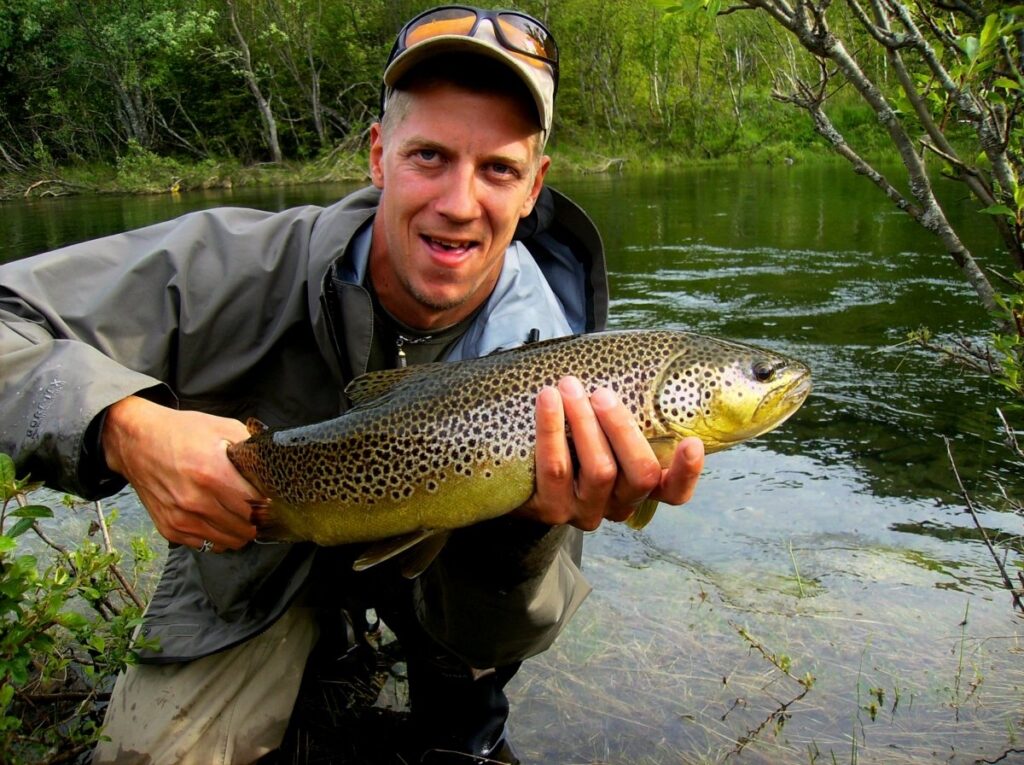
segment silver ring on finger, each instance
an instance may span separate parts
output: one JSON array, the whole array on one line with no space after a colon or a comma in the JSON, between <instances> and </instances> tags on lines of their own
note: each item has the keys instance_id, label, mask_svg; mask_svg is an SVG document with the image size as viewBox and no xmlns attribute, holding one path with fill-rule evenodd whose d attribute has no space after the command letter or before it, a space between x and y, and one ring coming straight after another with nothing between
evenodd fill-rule
<instances>
[{"instance_id":1,"label":"silver ring on finger","mask_svg":"<svg viewBox=\"0 0 1024 765\"><path fill-rule=\"evenodd\" d=\"M201 545L197 548L197 552L202 553L207 553L212 551L214 547L214 543L208 539L204 539Z\"/></svg>"}]
</instances>

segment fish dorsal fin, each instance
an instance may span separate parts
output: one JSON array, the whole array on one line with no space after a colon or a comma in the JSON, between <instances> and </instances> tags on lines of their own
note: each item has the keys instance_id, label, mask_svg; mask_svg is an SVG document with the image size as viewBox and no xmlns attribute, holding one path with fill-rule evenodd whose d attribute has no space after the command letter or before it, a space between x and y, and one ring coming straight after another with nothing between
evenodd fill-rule
<instances>
[{"instance_id":1,"label":"fish dorsal fin","mask_svg":"<svg viewBox=\"0 0 1024 765\"><path fill-rule=\"evenodd\" d=\"M384 562L399 555L407 554L407 559L403 562L402 571L405 578L414 578L424 571L438 554L447 540L449 532L445 530L427 529L409 534L383 540L368 547L353 563L353 570L362 571Z\"/></svg>"},{"instance_id":2,"label":"fish dorsal fin","mask_svg":"<svg viewBox=\"0 0 1024 765\"><path fill-rule=\"evenodd\" d=\"M428 374L437 363L431 363L402 368L382 370L366 373L355 378L345 387L344 392L354 407L366 404L382 397L403 381L412 377Z\"/></svg>"},{"instance_id":3,"label":"fish dorsal fin","mask_svg":"<svg viewBox=\"0 0 1024 765\"><path fill-rule=\"evenodd\" d=\"M643 529L653 518L657 509L659 504L658 500L650 499L650 498L643 501L626 521L626 523L631 529L638 530Z\"/></svg>"}]
</instances>

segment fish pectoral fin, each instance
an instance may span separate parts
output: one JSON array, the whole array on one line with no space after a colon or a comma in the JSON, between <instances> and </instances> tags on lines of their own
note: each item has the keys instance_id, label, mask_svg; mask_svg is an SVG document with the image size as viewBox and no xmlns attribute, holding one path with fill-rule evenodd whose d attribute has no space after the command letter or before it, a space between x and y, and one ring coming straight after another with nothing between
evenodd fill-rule
<instances>
[{"instance_id":1,"label":"fish pectoral fin","mask_svg":"<svg viewBox=\"0 0 1024 765\"><path fill-rule=\"evenodd\" d=\"M251 417L246 420L246 426L250 435L251 436L258 435L269 430L269 427L259 419L254 417Z\"/></svg>"},{"instance_id":2,"label":"fish pectoral fin","mask_svg":"<svg viewBox=\"0 0 1024 765\"><path fill-rule=\"evenodd\" d=\"M250 520L257 530L256 542L284 541L300 541L279 518L274 508L272 500L265 498L248 500L251 510Z\"/></svg>"},{"instance_id":3,"label":"fish pectoral fin","mask_svg":"<svg viewBox=\"0 0 1024 765\"><path fill-rule=\"evenodd\" d=\"M447 530L428 529L383 540L368 547L353 563L353 570L362 571L402 554L408 552L411 559L402 565L403 574L409 579L418 576L434 559L447 540L448 534Z\"/></svg>"},{"instance_id":4,"label":"fish pectoral fin","mask_svg":"<svg viewBox=\"0 0 1024 765\"><path fill-rule=\"evenodd\" d=\"M641 503L630 517L625 521L628 526L635 530L643 529L653 518L657 509L659 504L658 500L648 498Z\"/></svg>"},{"instance_id":5,"label":"fish pectoral fin","mask_svg":"<svg viewBox=\"0 0 1024 765\"><path fill-rule=\"evenodd\" d=\"M672 462L675 451L680 441L678 437L665 436L649 439L648 441L658 460L662 468L666 469L670 467Z\"/></svg>"}]
</instances>

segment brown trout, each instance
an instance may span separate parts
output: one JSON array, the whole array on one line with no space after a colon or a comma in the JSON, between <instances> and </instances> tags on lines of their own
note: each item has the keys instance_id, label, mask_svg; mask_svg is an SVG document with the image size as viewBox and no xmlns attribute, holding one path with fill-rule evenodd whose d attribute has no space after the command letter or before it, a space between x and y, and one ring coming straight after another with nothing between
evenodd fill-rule
<instances>
[{"instance_id":1,"label":"brown trout","mask_svg":"<svg viewBox=\"0 0 1024 765\"><path fill-rule=\"evenodd\" d=\"M354 405L346 414L318 424L273 431L253 422L249 440L229 446L228 455L239 470L271 502L253 513L262 538L336 545L453 529L499 516L525 503L534 491L535 398L540 390L567 375L576 375L590 392L602 385L613 389L631 411L664 467L682 437L699 436L710 454L776 428L799 408L810 391L810 371L803 363L754 347L681 331L633 330L596 333L534 343L471 360L436 363L366 374L352 381L345 391ZM643 525L653 512L653 508L633 525Z\"/></svg>"}]
</instances>

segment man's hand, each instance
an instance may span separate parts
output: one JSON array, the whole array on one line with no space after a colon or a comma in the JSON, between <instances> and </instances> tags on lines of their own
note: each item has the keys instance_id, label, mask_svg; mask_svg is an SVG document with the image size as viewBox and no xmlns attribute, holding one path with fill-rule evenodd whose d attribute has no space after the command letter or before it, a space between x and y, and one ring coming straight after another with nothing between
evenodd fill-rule
<instances>
[{"instance_id":1,"label":"man's hand","mask_svg":"<svg viewBox=\"0 0 1024 765\"><path fill-rule=\"evenodd\" d=\"M259 493L237 471L226 455L227 444L247 438L249 434L242 422L197 412L179 411L133 396L111 405L101 434L108 466L131 483L160 533L169 541L198 549L209 539L215 552L242 547L256 537L248 501L259 499Z\"/></svg>"},{"instance_id":2,"label":"man's hand","mask_svg":"<svg viewBox=\"0 0 1024 765\"><path fill-rule=\"evenodd\" d=\"M584 530L595 530L604 519L623 521L630 517L640 503L649 497L671 504L683 504L692 497L704 461L704 446L698 438L686 438L679 444L667 469L663 469L632 415L610 389L599 388L589 397L577 378L565 377L556 388L544 388L537 398L536 493L517 513L551 525L568 523ZM567 422L579 467L575 473L567 439Z\"/></svg>"}]
</instances>

